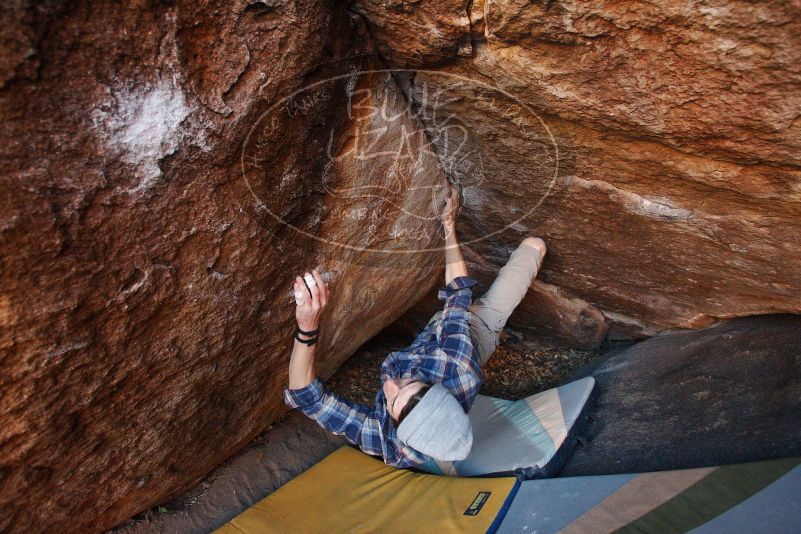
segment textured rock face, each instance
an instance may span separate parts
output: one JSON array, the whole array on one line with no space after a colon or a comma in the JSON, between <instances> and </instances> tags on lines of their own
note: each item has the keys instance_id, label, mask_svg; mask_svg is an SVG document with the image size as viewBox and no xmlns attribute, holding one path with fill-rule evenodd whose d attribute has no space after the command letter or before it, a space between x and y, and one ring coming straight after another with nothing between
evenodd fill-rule
<instances>
[{"instance_id":1,"label":"textured rock face","mask_svg":"<svg viewBox=\"0 0 801 534\"><path fill-rule=\"evenodd\" d=\"M371 20L372 34L393 52L386 55L393 67L436 68L405 77L406 92L415 100L430 129L442 128L443 118L466 125L461 171L445 170L468 184L481 171L483 184L468 195L462 227L468 240L508 225L507 231L470 245L467 256L487 279L505 261L511 246L525 234L542 235L551 247L541 277L569 299L579 298L603 313L613 336L644 336L667 327L700 327L717 318L782 311L801 312L801 121L798 117L801 82L801 17L797 6L787 2L643 3L476 1L459 6L423 1L390 11L381 2L358 1L358 10ZM516 317L520 322L553 330L536 312L532 294ZM444 162L454 157L453 142L435 140ZM451 38L451 47L418 30L427 23L431 33ZM547 197L531 215L520 221L517 216L542 199L549 187ZM460 85L445 74L459 75L474 81ZM497 87L511 94L503 98L480 83ZM553 307L547 317L560 313Z\"/></svg>"},{"instance_id":2,"label":"textured rock face","mask_svg":"<svg viewBox=\"0 0 801 534\"><path fill-rule=\"evenodd\" d=\"M461 2L353 2L349 7L329 2L28 3L18 0L2 11L4 53L0 54L0 167L0 480L0 530L98 530L110 526L190 485L279 415L293 318L287 290L295 273L319 265L338 272L318 359L319 374L327 376L358 346L422 298L441 276L437 211L445 177L463 183L466 203L459 225L473 271L486 285L524 235L543 235L551 248L541 276L511 324L589 346L609 334L637 337L675 326L699 327L717 318L777 311L801 312L801 123L799 119L799 9L785 2L723 3ZM398 73L357 74L384 65L368 56L374 47Z\"/></svg>"},{"instance_id":3,"label":"textured rock face","mask_svg":"<svg viewBox=\"0 0 801 534\"><path fill-rule=\"evenodd\" d=\"M402 0L371 0L364 2L352 2L350 6L352 11L365 17L369 25L370 34L375 38L374 44L377 52L389 60L393 67L425 67L450 61L455 55L469 53L472 49L471 20L468 2L464 0L450 0L407 2Z\"/></svg>"},{"instance_id":4,"label":"textured rock face","mask_svg":"<svg viewBox=\"0 0 801 534\"><path fill-rule=\"evenodd\" d=\"M559 476L574 476L655 471L703 467L801 455L801 356L798 347L801 342L801 317L789 315L770 315L736 319L697 331L678 331L662 333L632 347L608 354L608 360L592 362L569 380L591 375L595 377L598 397L590 412L594 420L588 427L589 446L577 449Z\"/></svg>"},{"instance_id":5,"label":"textured rock face","mask_svg":"<svg viewBox=\"0 0 801 534\"><path fill-rule=\"evenodd\" d=\"M429 248L440 241L434 205L444 177L391 77L346 76L324 84L325 78L369 67L360 59L340 59L360 52L358 20L322 1L274 3L254 2L58 5L16 4L3 12L11 43L0 64L1 161L0 216L0 525L0 531L82 531L108 528L195 482L285 410L281 399L294 319L288 291L294 275L320 264L339 272L319 352L318 371L327 377L355 348L398 316L433 285L441 257L434 251L415 254L389 252ZM393 155L402 129L407 152L428 154L414 174L410 157ZM358 194L363 183L382 188L379 195ZM375 112L380 108L395 115L391 120ZM281 98L310 85L290 101ZM370 149L358 148L358 139L370 141Z\"/></svg>"}]
</instances>

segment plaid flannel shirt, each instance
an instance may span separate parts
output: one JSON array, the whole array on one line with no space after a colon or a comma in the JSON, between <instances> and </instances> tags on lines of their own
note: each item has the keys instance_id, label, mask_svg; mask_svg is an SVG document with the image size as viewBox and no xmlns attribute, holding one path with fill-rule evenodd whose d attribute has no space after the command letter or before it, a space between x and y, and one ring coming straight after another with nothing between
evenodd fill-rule
<instances>
[{"instance_id":1,"label":"plaid flannel shirt","mask_svg":"<svg viewBox=\"0 0 801 534\"><path fill-rule=\"evenodd\" d=\"M408 348L390 354L381 366L381 384L392 378L412 378L432 384L440 383L448 389L468 412L483 381L477 355L470 333L468 308L472 300L472 288L477 282L469 277L457 277L439 291L438 297L445 300L444 309L436 314ZM429 457L398 441L396 428L387 410L383 389L379 388L373 407L352 402L327 391L320 379L316 379L302 389L284 391L284 400L289 407L299 409L326 430L338 435L344 435L348 441L369 454L382 457L387 464L399 467L409 467L425 463Z\"/></svg>"}]
</instances>

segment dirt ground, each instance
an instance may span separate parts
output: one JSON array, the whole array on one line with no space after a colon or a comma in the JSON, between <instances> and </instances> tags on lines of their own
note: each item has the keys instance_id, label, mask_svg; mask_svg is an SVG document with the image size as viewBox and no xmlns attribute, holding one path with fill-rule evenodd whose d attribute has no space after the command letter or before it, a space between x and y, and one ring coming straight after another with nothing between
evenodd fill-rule
<instances>
[{"instance_id":1,"label":"dirt ground","mask_svg":"<svg viewBox=\"0 0 801 534\"><path fill-rule=\"evenodd\" d=\"M517 337L504 334L501 345L483 368L485 381L480 394L507 399L518 399L555 386L574 371L597 355L600 351L588 351L560 348L550 348L533 343L520 342ZM406 338L380 337L368 343L343 365L327 383L331 390L359 402L372 404L379 385L379 368L388 352L401 349L410 342Z\"/></svg>"},{"instance_id":2,"label":"dirt ground","mask_svg":"<svg viewBox=\"0 0 801 534\"><path fill-rule=\"evenodd\" d=\"M316 463L345 442L342 438L328 434L300 413L291 413L256 437L251 444L216 469L196 487L177 498L148 510L119 526L114 531L125 534L166 533L199 533L213 530ZM505 335L499 348L484 368L485 381L481 394L510 399L520 398L554 386L584 364L598 355L600 351L548 348L518 341L516 336ZM403 348L411 340L379 335L364 346L345 363L327 383L332 391L358 402L372 404L379 385L379 367L389 352Z\"/></svg>"}]
</instances>

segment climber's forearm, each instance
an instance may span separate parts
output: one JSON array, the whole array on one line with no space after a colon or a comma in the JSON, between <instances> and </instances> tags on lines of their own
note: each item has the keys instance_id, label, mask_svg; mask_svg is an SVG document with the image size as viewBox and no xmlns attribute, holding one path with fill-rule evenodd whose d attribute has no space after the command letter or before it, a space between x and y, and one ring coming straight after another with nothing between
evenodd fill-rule
<instances>
[{"instance_id":1,"label":"climber's forearm","mask_svg":"<svg viewBox=\"0 0 801 534\"><path fill-rule=\"evenodd\" d=\"M314 379L314 362L315 344L317 340L321 315L327 304L329 293L328 282L325 281L317 270L306 272L303 278L297 275L293 288L295 298L297 327L292 353L289 364L289 390L307 387Z\"/></svg>"},{"instance_id":2,"label":"climber's forearm","mask_svg":"<svg viewBox=\"0 0 801 534\"><path fill-rule=\"evenodd\" d=\"M289 389L299 389L307 386L315 379L314 368L314 361L315 345L307 345L295 340L289 365Z\"/></svg>"},{"instance_id":3,"label":"climber's forearm","mask_svg":"<svg viewBox=\"0 0 801 534\"><path fill-rule=\"evenodd\" d=\"M467 276L467 268L460 249L456 235L455 224L451 225L445 225L445 232L446 236L445 241L445 282L447 286L455 278L461 276Z\"/></svg>"}]
</instances>

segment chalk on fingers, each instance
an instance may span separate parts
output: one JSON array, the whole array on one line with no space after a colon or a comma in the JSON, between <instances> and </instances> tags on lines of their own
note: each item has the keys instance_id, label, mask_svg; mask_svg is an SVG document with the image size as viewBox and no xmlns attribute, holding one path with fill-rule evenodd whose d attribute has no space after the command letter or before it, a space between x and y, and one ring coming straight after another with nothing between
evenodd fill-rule
<instances>
[{"instance_id":1,"label":"chalk on fingers","mask_svg":"<svg viewBox=\"0 0 801 534\"><path fill-rule=\"evenodd\" d=\"M306 284L309 288L310 289L315 286L316 286L316 281L312 274L308 273L307 272L304 276L304 281L305 279Z\"/></svg>"},{"instance_id":2,"label":"chalk on fingers","mask_svg":"<svg viewBox=\"0 0 801 534\"><path fill-rule=\"evenodd\" d=\"M294 293L294 295L295 301L298 306L303 305L305 301L303 295L302 291L298 290L297 289Z\"/></svg>"}]
</instances>

